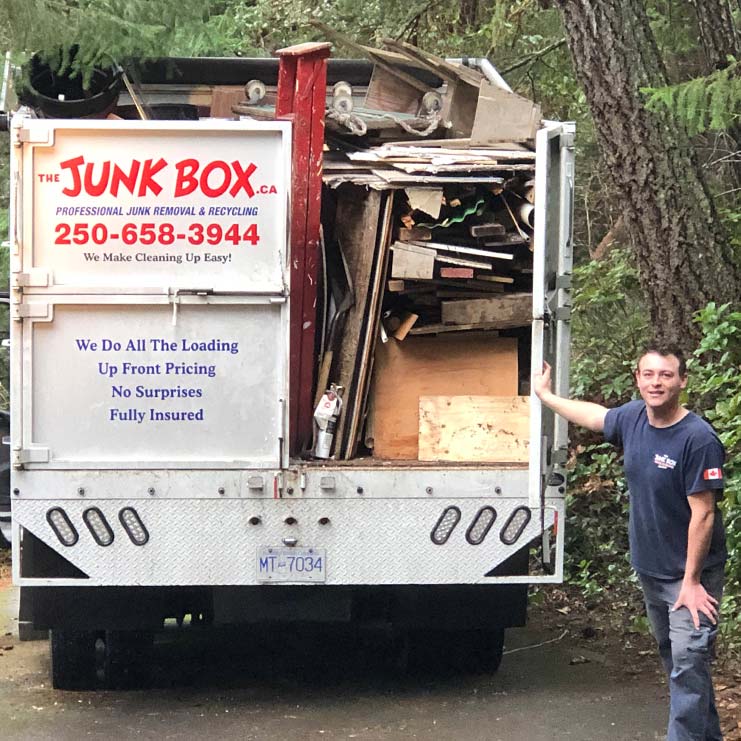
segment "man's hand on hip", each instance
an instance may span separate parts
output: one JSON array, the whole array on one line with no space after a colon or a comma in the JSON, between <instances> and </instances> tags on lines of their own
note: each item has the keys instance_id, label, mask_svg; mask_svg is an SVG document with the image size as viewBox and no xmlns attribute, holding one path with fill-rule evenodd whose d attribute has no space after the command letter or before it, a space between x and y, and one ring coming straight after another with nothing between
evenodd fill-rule
<instances>
[{"instance_id":1,"label":"man's hand on hip","mask_svg":"<svg viewBox=\"0 0 741 741\"><path fill-rule=\"evenodd\" d=\"M700 620L699 613L703 613L713 624L717 623L718 610L717 609L718 601L704 589L701 583L683 583L677 600L673 606L672 610L674 611L684 607L690 611L696 629L700 629Z\"/></svg>"}]
</instances>

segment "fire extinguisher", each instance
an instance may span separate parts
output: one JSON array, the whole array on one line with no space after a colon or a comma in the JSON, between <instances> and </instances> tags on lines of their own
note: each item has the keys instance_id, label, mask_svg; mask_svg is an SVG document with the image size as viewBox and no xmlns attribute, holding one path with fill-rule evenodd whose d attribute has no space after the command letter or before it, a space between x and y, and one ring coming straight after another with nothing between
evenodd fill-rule
<instances>
[{"instance_id":1,"label":"fire extinguisher","mask_svg":"<svg viewBox=\"0 0 741 741\"><path fill-rule=\"evenodd\" d=\"M336 428L342 405L341 392L343 388L331 383L330 389L326 390L319 402L314 413L314 418L317 428L315 440L314 457L325 459L330 458Z\"/></svg>"}]
</instances>

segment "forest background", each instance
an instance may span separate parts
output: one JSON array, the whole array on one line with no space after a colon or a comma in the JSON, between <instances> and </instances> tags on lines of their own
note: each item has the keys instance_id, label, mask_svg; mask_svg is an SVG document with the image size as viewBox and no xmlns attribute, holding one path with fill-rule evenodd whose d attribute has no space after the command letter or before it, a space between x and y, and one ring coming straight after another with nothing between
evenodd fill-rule
<instances>
[{"instance_id":1,"label":"forest background","mask_svg":"<svg viewBox=\"0 0 741 741\"><path fill-rule=\"evenodd\" d=\"M0 48L18 65L30 52L78 42L87 52L87 64L106 58L177 56L267 56L289 44L323 38L311 21L318 20L363 44L380 45L383 38L402 39L445 57L488 57L515 91L540 103L547 119L576 121L577 178L575 199L572 394L613 406L634 397L633 371L639 350L650 337L679 340L692 356L685 404L714 423L727 449L726 492L722 505L730 550L723 612L736 616L741 606L741 262L741 134L740 0L364 0L0 0ZM567 504L566 579L578 588L585 604L631 615L627 630L646 631L637 584L627 556L627 493L618 452L594 437L572 429L571 474ZM8 134L0 134L0 241L8 232ZM728 650L741 647L741 623L726 619L723 629ZM636 133L639 124L653 132L648 161ZM8 249L0 251L0 285L7 285ZM7 407L7 382L0 387L0 405ZM334 48L333 56L353 56L352 49ZM7 378L7 357L1 356L0 373Z\"/></svg>"}]
</instances>

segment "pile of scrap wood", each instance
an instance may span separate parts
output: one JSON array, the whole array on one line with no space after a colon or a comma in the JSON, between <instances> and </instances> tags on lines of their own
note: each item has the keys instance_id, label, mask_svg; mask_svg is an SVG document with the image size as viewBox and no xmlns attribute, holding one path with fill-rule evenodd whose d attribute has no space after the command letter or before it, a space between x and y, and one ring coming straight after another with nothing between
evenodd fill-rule
<instances>
[{"instance_id":1,"label":"pile of scrap wood","mask_svg":"<svg viewBox=\"0 0 741 741\"><path fill-rule=\"evenodd\" d=\"M541 120L538 106L510 92L503 81L487 79L479 71L443 60L404 43L387 42L384 50L360 47L331 32L330 37L366 54L376 65L365 94L336 85L329 103L323 169L325 187L325 233L348 270L347 283L354 287L354 301L323 360L320 385L329 380L345 388L343 412L338 425L335 458L350 459L367 450L381 460L525 461L528 454L528 410L519 367L519 338L532 317L535 152L534 137Z\"/></svg>"},{"instance_id":2,"label":"pile of scrap wood","mask_svg":"<svg viewBox=\"0 0 741 741\"><path fill-rule=\"evenodd\" d=\"M524 326L530 323L532 299L532 189L524 179L513 178L500 183L471 184L465 181L440 188L407 188L399 198L399 225L390 247L392 254L388 291L384 306L385 328L398 340L403 340L407 334L427 334L475 329L498 330Z\"/></svg>"}]
</instances>

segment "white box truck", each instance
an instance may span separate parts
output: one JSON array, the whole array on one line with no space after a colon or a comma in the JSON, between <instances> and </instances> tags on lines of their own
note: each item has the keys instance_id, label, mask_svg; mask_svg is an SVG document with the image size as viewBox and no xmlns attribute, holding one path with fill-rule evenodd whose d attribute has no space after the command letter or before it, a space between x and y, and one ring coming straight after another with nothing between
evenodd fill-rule
<instances>
[{"instance_id":1,"label":"white box truck","mask_svg":"<svg viewBox=\"0 0 741 741\"><path fill-rule=\"evenodd\" d=\"M451 631L448 652L471 644L470 660L495 669L501 657L504 628L525 622L527 585L562 580L566 426L530 398L530 463L498 465L355 460L340 462L292 458L288 452L289 279L291 123L243 121L108 121L43 119L18 114L12 119L11 304L13 578L23 593L25 621L50 633L54 687L92 687L97 676L112 687L133 676L152 636L169 617L203 624L374 621L412 638L418 630ZM532 320L528 353L533 371L546 359L554 366L556 391L567 392L574 133L572 124L547 123L537 132ZM528 559L534 547L546 569L532 574Z\"/></svg>"}]
</instances>

